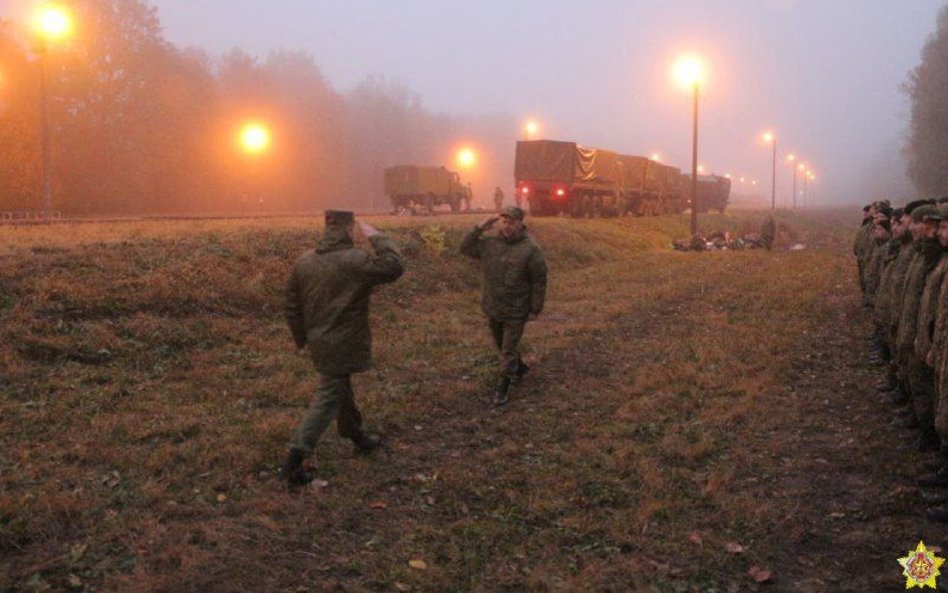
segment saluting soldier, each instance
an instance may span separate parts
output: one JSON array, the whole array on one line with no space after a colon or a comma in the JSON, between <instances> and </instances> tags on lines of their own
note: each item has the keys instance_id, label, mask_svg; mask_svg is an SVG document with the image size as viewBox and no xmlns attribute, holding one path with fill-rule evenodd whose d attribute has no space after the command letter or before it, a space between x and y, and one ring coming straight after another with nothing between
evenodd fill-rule
<instances>
[{"instance_id":1,"label":"saluting soldier","mask_svg":"<svg viewBox=\"0 0 948 593\"><path fill-rule=\"evenodd\" d=\"M286 319L298 349L307 348L319 377L318 393L310 409L297 431L282 470L284 479L292 486L304 485L314 478L302 464L312 453L320 436L335 418L340 436L353 440L357 453L369 453L380 445L380 436L364 433L361 414L355 401L350 375L370 369L371 363L371 337L369 321L369 303L374 286L398 280L404 269L403 260L394 242L367 223L361 222L359 228L372 245L374 255L354 246L355 216L350 211L328 210L325 214L325 231L316 248L303 254L295 264L286 289Z\"/></svg>"},{"instance_id":2,"label":"saluting soldier","mask_svg":"<svg viewBox=\"0 0 948 593\"><path fill-rule=\"evenodd\" d=\"M529 369L520 357L519 344L529 318L538 316L543 309L547 284L547 266L541 249L527 233L522 209L510 206L504 209L499 217L492 217L474 227L464 238L460 248L462 253L481 261L482 277L482 309L487 318L494 342L500 353L500 379L494 394L494 405L507 404L510 384L520 378ZM496 235L487 236L483 234L499 222L501 227Z\"/></svg>"}]
</instances>

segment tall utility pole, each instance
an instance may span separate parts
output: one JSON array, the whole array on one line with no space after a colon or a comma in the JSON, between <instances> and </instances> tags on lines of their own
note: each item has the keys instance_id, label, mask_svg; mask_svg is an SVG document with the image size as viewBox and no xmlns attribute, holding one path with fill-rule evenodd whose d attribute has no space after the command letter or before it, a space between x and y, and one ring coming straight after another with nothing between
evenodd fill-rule
<instances>
[{"instance_id":1,"label":"tall utility pole","mask_svg":"<svg viewBox=\"0 0 948 593\"><path fill-rule=\"evenodd\" d=\"M698 145L699 101L699 84L695 81L693 92L693 123L692 146L692 166L691 189L692 202L691 207L691 236L697 235L698 230L698 216L697 193L698 181L697 177L698 171Z\"/></svg>"}]
</instances>

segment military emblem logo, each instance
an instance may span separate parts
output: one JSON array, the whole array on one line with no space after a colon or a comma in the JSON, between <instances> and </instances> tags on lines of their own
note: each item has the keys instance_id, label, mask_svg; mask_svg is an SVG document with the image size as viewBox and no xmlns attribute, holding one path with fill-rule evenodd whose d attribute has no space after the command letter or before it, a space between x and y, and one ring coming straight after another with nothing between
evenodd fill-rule
<instances>
[{"instance_id":1,"label":"military emblem logo","mask_svg":"<svg viewBox=\"0 0 948 593\"><path fill-rule=\"evenodd\" d=\"M920 541L916 549L909 552L907 556L897 560L903 568L903 574L906 578L906 589L929 587L933 589L937 588L937 577L941 574L939 570L945 560L926 548L924 542Z\"/></svg>"}]
</instances>

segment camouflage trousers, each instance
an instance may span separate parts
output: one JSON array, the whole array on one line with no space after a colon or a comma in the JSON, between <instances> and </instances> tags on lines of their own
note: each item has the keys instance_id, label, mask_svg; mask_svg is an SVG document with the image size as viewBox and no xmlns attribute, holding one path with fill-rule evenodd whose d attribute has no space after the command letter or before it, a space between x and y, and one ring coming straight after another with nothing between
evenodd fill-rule
<instances>
[{"instance_id":1,"label":"camouflage trousers","mask_svg":"<svg viewBox=\"0 0 948 593\"><path fill-rule=\"evenodd\" d=\"M935 377L933 369L920 360L913 356L908 362L905 371L913 406L918 420L922 427L933 427L935 418Z\"/></svg>"},{"instance_id":2,"label":"camouflage trousers","mask_svg":"<svg viewBox=\"0 0 948 593\"><path fill-rule=\"evenodd\" d=\"M306 417L298 428L292 446L311 455L320 437L332 421L336 419L338 433L344 438L354 439L362 435L362 416L355 402L350 375L332 376L320 374L316 398L310 408Z\"/></svg>"},{"instance_id":3,"label":"camouflage trousers","mask_svg":"<svg viewBox=\"0 0 948 593\"><path fill-rule=\"evenodd\" d=\"M519 344L525 329L527 319L503 320L488 318L489 326L496 346L500 352L500 375L515 380L521 363Z\"/></svg>"}]
</instances>

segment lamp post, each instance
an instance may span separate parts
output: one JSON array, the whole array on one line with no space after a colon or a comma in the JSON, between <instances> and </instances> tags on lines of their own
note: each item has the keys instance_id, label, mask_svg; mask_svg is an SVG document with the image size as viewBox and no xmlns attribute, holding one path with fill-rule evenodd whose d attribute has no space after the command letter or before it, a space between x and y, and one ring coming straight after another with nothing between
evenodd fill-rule
<instances>
[{"instance_id":1,"label":"lamp post","mask_svg":"<svg viewBox=\"0 0 948 593\"><path fill-rule=\"evenodd\" d=\"M535 138L539 130L539 124L534 120L528 120L525 124L523 128L524 140L531 140Z\"/></svg>"},{"instance_id":2,"label":"lamp post","mask_svg":"<svg viewBox=\"0 0 948 593\"><path fill-rule=\"evenodd\" d=\"M674 69L674 77L679 86L691 90L693 95L692 158L691 193L691 234L696 236L698 228L697 220L698 151L699 105L700 86L703 81L704 69L702 62L696 56L682 56L677 62Z\"/></svg>"},{"instance_id":3,"label":"lamp post","mask_svg":"<svg viewBox=\"0 0 948 593\"><path fill-rule=\"evenodd\" d=\"M772 146L772 210L775 210L776 171L777 139L775 133L768 131L763 134L763 138L766 143L770 143Z\"/></svg>"},{"instance_id":4,"label":"lamp post","mask_svg":"<svg viewBox=\"0 0 948 593\"><path fill-rule=\"evenodd\" d=\"M36 37L36 43L35 50L40 59L41 131L44 219L48 225L51 221L51 204L52 190L50 133L48 97L47 51L50 43L64 39L69 35L72 29L72 15L65 7L55 4L45 4L38 9L34 18L34 26Z\"/></svg>"},{"instance_id":5,"label":"lamp post","mask_svg":"<svg viewBox=\"0 0 948 593\"><path fill-rule=\"evenodd\" d=\"M787 156L787 160L790 164L793 171L793 179L792 194L791 205L792 209L796 210L796 169L797 171L795 160L796 162L796 156L792 153Z\"/></svg>"},{"instance_id":6,"label":"lamp post","mask_svg":"<svg viewBox=\"0 0 948 593\"><path fill-rule=\"evenodd\" d=\"M816 177L813 172L808 170L804 178L804 208L808 203L808 181L816 181Z\"/></svg>"}]
</instances>

